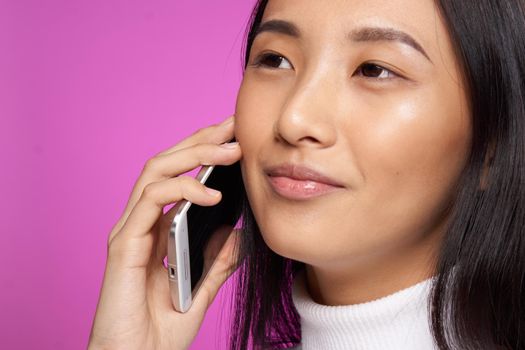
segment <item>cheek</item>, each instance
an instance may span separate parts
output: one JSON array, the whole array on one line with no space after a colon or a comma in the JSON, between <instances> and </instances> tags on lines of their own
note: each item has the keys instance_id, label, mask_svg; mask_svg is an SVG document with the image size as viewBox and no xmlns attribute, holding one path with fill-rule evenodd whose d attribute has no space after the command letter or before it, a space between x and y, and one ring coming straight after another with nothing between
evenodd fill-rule
<instances>
[{"instance_id":1,"label":"cheek","mask_svg":"<svg viewBox=\"0 0 525 350\"><path fill-rule=\"evenodd\" d=\"M237 100L235 110L235 136L241 147L242 151L241 167L243 179L250 204L254 212L256 212L257 203L261 203L260 187L256 180L257 166L257 161L260 153L271 134L271 107L268 101L275 101L275 97L268 96L267 89L261 89L259 85L253 82L249 77L245 77L242 82L237 96Z\"/></svg>"},{"instance_id":2,"label":"cheek","mask_svg":"<svg viewBox=\"0 0 525 350\"><path fill-rule=\"evenodd\" d=\"M363 177L362 189L363 203L369 210L368 219L381 217L387 226L392 227L404 219L411 228L403 227L407 232L424 231L432 224L433 218L438 216L452 198L454 186L465 165L470 145L470 120L458 94L447 97L439 89L438 93L431 91L422 91L420 96L414 96L409 100L383 101L381 110L376 110L358 130L362 141L351 141L351 146L355 151Z\"/></svg>"},{"instance_id":3,"label":"cheek","mask_svg":"<svg viewBox=\"0 0 525 350\"><path fill-rule=\"evenodd\" d=\"M235 110L235 135L241 146L243 151L243 157L251 157L261 141L261 139L271 132L271 116L276 114L272 111L276 108L276 96L270 96L268 89L262 89L259 84L254 83L249 77L245 77L242 82L238 92Z\"/></svg>"},{"instance_id":4,"label":"cheek","mask_svg":"<svg viewBox=\"0 0 525 350\"><path fill-rule=\"evenodd\" d=\"M274 122L278 119L294 81L291 79L279 79L268 77L263 74L247 69L238 92L237 97L235 110L236 122L236 130L240 137L246 136L247 139L254 135L259 135L263 132L266 136L273 132Z\"/></svg>"},{"instance_id":5,"label":"cheek","mask_svg":"<svg viewBox=\"0 0 525 350\"><path fill-rule=\"evenodd\" d=\"M268 82L261 81L261 79L256 77L254 73L247 72L242 82L238 92L235 110L235 136L241 147L243 155L241 162L245 170L242 175L248 177L245 182L248 192L252 192L250 188L257 192L259 184L255 184L256 175L260 171L257 166L263 152L274 142L274 131L275 123L279 116L287 95L286 88L283 84L277 89L274 83L270 89Z\"/></svg>"},{"instance_id":6,"label":"cheek","mask_svg":"<svg viewBox=\"0 0 525 350\"><path fill-rule=\"evenodd\" d=\"M463 165L470 141L470 124L467 116L460 107L460 101L444 103L443 97L430 94L420 98L416 98L401 103L391 104L385 103L386 108L380 115L375 126L367 126L363 133L369 134L363 138L369 142L367 149L361 149L363 153L359 158L366 161L366 164L375 168L369 170L370 176L378 176L402 174L414 177L410 179L400 176L405 183L409 184L413 181L430 185L432 181L444 180L457 176L457 168Z\"/></svg>"}]
</instances>

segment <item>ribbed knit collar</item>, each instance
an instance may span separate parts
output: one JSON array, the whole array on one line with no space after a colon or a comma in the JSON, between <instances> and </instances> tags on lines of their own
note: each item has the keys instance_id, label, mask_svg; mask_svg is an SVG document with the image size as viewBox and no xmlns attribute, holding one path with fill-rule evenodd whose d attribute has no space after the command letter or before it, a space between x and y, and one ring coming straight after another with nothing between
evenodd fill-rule
<instances>
[{"instance_id":1,"label":"ribbed knit collar","mask_svg":"<svg viewBox=\"0 0 525 350\"><path fill-rule=\"evenodd\" d=\"M435 349L429 326L427 303L431 282L431 278L405 289L384 297L368 302L353 305L329 306L315 303L307 291L305 284L305 274L303 270L296 278L293 285L292 296L295 306L301 318L302 350L317 349L343 349L347 350L360 349L418 350Z\"/></svg>"}]
</instances>

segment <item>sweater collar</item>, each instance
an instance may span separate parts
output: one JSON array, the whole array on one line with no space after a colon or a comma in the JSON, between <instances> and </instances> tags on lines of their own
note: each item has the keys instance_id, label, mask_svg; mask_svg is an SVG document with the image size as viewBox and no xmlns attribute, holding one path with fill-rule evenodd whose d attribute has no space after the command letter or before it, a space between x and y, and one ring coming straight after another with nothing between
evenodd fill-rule
<instances>
[{"instance_id":1,"label":"sweater collar","mask_svg":"<svg viewBox=\"0 0 525 350\"><path fill-rule=\"evenodd\" d=\"M332 306L318 304L313 301L306 288L304 271L298 274L293 283L292 292L293 301L301 319L301 328L303 349L313 348L336 349L398 349L418 349L432 349L432 339L429 326L427 306L432 277L412 286L389 295L372 301L352 305Z\"/></svg>"}]
</instances>

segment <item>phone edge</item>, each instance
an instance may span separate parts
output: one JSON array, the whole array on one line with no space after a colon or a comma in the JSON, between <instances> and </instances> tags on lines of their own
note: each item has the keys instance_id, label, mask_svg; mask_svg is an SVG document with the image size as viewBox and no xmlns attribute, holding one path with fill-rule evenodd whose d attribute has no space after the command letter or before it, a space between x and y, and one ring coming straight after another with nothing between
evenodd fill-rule
<instances>
[{"instance_id":1,"label":"phone edge","mask_svg":"<svg viewBox=\"0 0 525 350\"><path fill-rule=\"evenodd\" d=\"M190 308L192 303L191 278L188 235L187 220L187 213L192 203L184 199L177 203L176 213L171 223L168 238L167 260L168 264L168 276L171 301L176 311L184 313ZM204 185L214 169L214 165L203 165L195 178ZM175 276L171 273L175 270Z\"/></svg>"}]
</instances>

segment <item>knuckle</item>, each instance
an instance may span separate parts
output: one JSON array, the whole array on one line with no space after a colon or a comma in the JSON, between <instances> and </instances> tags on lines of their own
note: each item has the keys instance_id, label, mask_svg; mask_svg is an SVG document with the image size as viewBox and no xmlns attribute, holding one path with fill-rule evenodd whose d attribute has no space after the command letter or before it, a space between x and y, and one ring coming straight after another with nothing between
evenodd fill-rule
<instances>
[{"instance_id":1,"label":"knuckle","mask_svg":"<svg viewBox=\"0 0 525 350\"><path fill-rule=\"evenodd\" d=\"M214 164L216 156L218 149L217 150L218 145L206 144L201 144L199 150L198 155L197 155L199 163L205 165L209 165Z\"/></svg>"},{"instance_id":2,"label":"knuckle","mask_svg":"<svg viewBox=\"0 0 525 350\"><path fill-rule=\"evenodd\" d=\"M142 198L143 198L147 200L154 200L158 195L158 186L155 184L157 183L148 183L144 188L142 194Z\"/></svg>"},{"instance_id":3,"label":"knuckle","mask_svg":"<svg viewBox=\"0 0 525 350\"><path fill-rule=\"evenodd\" d=\"M185 175L177 177L174 181L175 181L175 187L177 188L178 192L182 194L185 193L185 189L192 185L192 178L186 175Z\"/></svg>"},{"instance_id":4,"label":"knuckle","mask_svg":"<svg viewBox=\"0 0 525 350\"><path fill-rule=\"evenodd\" d=\"M109 246L114 239L117 233L116 228L116 224L113 229L111 231L107 238L107 247L109 250Z\"/></svg>"},{"instance_id":5,"label":"knuckle","mask_svg":"<svg viewBox=\"0 0 525 350\"><path fill-rule=\"evenodd\" d=\"M151 173L156 172L159 166L159 158L158 156L154 156L146 161L143 169L145 173Z\"/></svg>"},{"instance_id":6,"label":"knuckle","mask_svg":"<svg viewBox=\"0 0 525 350\"><path fill-rule=\"evenodd\" d=\"M120 257L123 255L123 248L122 239L121 235L116 235L113 239L109 240L107 245L108 257L110 257L113 259Z\"/></svg>"},{"instance_id":7,"label":"knuckle","mask_svg":"<svg viewBox=\"0 0 525 350\"><path fill-rule=\"evenodd\" d=\"M127 238L122 235L121 236L117 235L111 242L108 246L108 254L107 252L108 259L109 264L121 264L127 261L133 253L132 242Z\"/></svg>"},{"instance_id":8,"label":"knuckle","mask_svg":"<svg viewBox=\"0 0 525 350\"><path fill-rule=\"evenodd\" d=\"M199 164L206 165L209 163L208 158L207 160L206 154L204 150L205 149L205 145L203 144L201 144L197 146L197 148L196 157L199 163Z\"/></svg>"},{"instance_id":9,"label":"knuckle","mask_svg":"<svg viewBox=\"0 0 525 350\"><path fill-rule=\"evenodd\" d=\"M113 244L114 238L113 236L109 236L106 243L106 248L108 253L110 252L112 244Z\"/></svg>"},{"instance_id":10,"label":"knuckle","mask_svg":"<svg viewBox=\"0 0 525 350\"><path fill-rule=\"evenodd\" d=\"M198 188L203 185L199 182L193 178L189 176L180 176L179 178L178 176L177 187L176 185L178 192L179 193L181 197L188 199L188 196L191 195L191 189L194 188Z\"/></svg>"}]
</instances>

